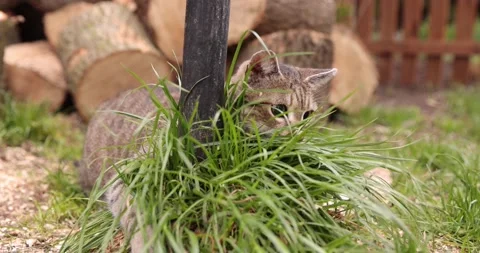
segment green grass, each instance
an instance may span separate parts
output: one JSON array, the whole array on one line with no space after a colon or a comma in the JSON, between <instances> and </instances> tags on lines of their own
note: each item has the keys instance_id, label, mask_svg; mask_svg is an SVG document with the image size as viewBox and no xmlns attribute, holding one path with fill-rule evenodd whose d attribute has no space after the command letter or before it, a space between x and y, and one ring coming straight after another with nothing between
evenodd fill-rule
<instances>
[{"instance_id":1,"label":"green grass","mask_svg":"<svg viewBox=\"0 0 480 253\"><path fill-rule=\"evenodd\" d=\"M128 182L142 210L150 210L149 215L142 218L159 232L157 246L176 250L186 248L193 251L197 247L203 251L218 251L225 249L280 251L284 247L290 251L302 251L313 248L302 240L306 238L325 251L356 252L412 252L415 247L423 251L429 241L429 250L449 246L465 252L480 251L480 204L479 173L480 163L475 121L480 113L476 99L479 88L455 90L447 94L448 110L442 115L458 126L454 128L446 128L434 120L432 125L427 123L418 109L412 108L392 109L374 106L366 109L357 115L344 118L345 125L331 124L317 131L318 124L306 124L303 138L284 139L280 137L262 138L256 134L249 136L243 132L229 110L222 110L223 118L229 119L222 136L217 128L219 150L205 147L208 160L197 163L191 154L194 148L188 137L179 138L175 130L157 132L151 141L158 144L151 151L152 156L130 161L123 169L141 176L126 174L124 179ZM87 209L81 217L81 232L71 235L64 246L64 251L106 248L111 246L113 237L119 232L118 223L106 210L98 195L92 195ZM364 189L367 184L360 175L374 166L383 166L394 170L394 188L386 196L394 205L385 205ZM397 231L407 227L411 230L407 236L401 236ZM390 130L381 132L380 136L373 134L379 126ZM416 131L428 133L416 137L411 134ZM397 157L405 160L390 160L383 157ZM120 248L127 249L128 245L124 241ZM167 155L176 159L166 162ZM324 204L329 205L319 209L313 208ZM287 229L296 229L292 236ZM165 117L176 117L174 112ZM376 143L380 139L388 142ZM340 196L351 197L346 200Z\"/></svg>"},{"instance_id":2,"label":"green grass","mask_svg":"<svg viewBox=\"0 0 480 253\"><path fill-rule=\"evenodd\" d=\"M50 196L48 205L50 208L44 211L38 212L34 220L35 220L40 227L44 227L45 224L54 224L61 223L67 220L73 225L85 208L88 201L80 187L76 182L77 176L75 172L65 171L60 168L55 168L55 170L50 171L46 179L49 186L49 194Z\"/></svg>"},{"instance_id":3,"label":"green grass","mask_svg":"<svg viewBox=\"0 0 480 253\"><path fill-rule=\"evenodd\" d=\"M83 135L79 129L74 127L65 118L49 113L45 106L36 105L18 102L12 99L10 95L4 92L0 92L0 145L17 146L27 141L31 142L42 148L43 153L48 156L68 160L78 159L81 155L81 148L83 139Z\"/></svg>"},{"instance_id":4,"label":"green grass","mask_svg":"<svg viewBox=\"0 0 480 253\"><path fill-rule=\"evenodd\" d=\"M33 216L19 217L21 226L34 230L41 234L48 236L53 233L52 229L72 227L86 206L87 201L77 182L72 162L79 159L81 155L83 136L83 132L60 114L49 113L46 107L42 106L24 103L15 101L8 93L0 92L0 146L19 146L28 142L36 147L35 152L37 156L43 156L51 159L51 163L47 161L42 169L48 170L48 174L45 180L49 187L47 203L38 203L37 211ZM33 170L31 176L36 176ZM57 162L61 163L50 167ZM41 207L48 206L46 210Z\"/></svg>"},{"instance_id":5,"label":"green grass","mask_svg":"<svg viewBox=\"0 0 480 253\"><path fill-rule=\"evenodd\" d=\"M342 116L342 119L346 124L359 127L370 123L374 121L375 124L391 128L395 130L415 126L419 127L423 120L423 117L419 109L414 107L408 107L404 108L392 109L377 107L368 107L363 109L357 114L353 117L349 116Z\"/></svg>"},{"instance_id":6,"label":"green grass","mask_svg":"<svg viewBox=\"0 0 480 253\"><path fill-rule=\"evenodd\" d=\"M128 185L135 204L143 215L136 215L140 224L150 224L155 235L147 242L158 250L188 251L198 249L211 252L227 250L244 251L324 251L366 250L377 251L408 251L420 247L415 231L415 223L410 211L416 208L408 199L387 186L365 178L362 174L373 167L385 167L402 174L402 170L388 164L387 159L371 151L377 144L358 144L354 135L339 135L322 128L319 122L312 120L290 130L295 131L302 127L303 132L293 138L278 136L278 132L271 137L262 136L258 133L250 134L244 132L238 119L238 110L220 109L218 116L224 119L224 129L219 129L212 122L210 130L215 133L215 141L200 145L191 135L179 136L177 126L172 123L179 120L190 134L192 126L175 109L156 116L165 118L168 127L158 129L152 127L153 134L147 138L151 149L148 155L127 161L121 168L122 173L119 179ZM81 231L67 240L63 251L87 250L98 247L106 249L115 233L100 233L100 231L115 231L118 224L111 218L111 224L93 223L92 213L87 210L82 217ZM198 162L194 155L196 149L203 150L206 159ZM100 196L103 189L92 194L93 202ZM335 220L334 214L340 215L341 219ZM384 201L396 207L391 209ZM179 108L172 100L173 108Z\"/></svg>"},{"instance_id":7,"label":"green grass","mask_svg":"<svg viewBox=\"0 0 480 253\"><path fill-rule=\"evenodd\" d=\"M256 131L246 133L239 118L239 111L243 105L242 96L237 99L227 95L227 102L224 108L220 108L212 121L203 122L202 127L213 133L214 139L205 143L199 143L192 134L197 123L183 117L175 100L170 100L170 110L165 109L157 102L158 110L155 119L139 119L139 125L152 133L144 140L148 147L146 154L141 153L134 159L126 159L114 167L120 174L116 179L126 184L137 212L136 219L142 234L150 228L153 234L147 237L146 244L158 252L169 251L215 252L219 251L302 252L306 251L327 252L365 251L378 252L410 252L424 249L414 214L423 213L407 197L383 183L364 177L365 172L378 166L389 169L397 174L408 174L405 170L394 165L395 160L378 153L381 144L373 142L362 143L354 130L342 133L325 127L323 121L326 115L318 115L286 130L293 132L286 138L278 134L286 129L279 129L270 136L263 135ZM102 209L106 205L99 199L106 188L94 188L86 209L79 219L80 230L66 239L61 252L98 250L103 251L109 248L118 230L118 221ZM156 123L160 117L165 123L165 127L157 128ZM224 119L222 129L215 123L218 118ZM197 161L196 152L204 153L204 159ZM121 247L128 247L128 236ZM186 135L178 135L180 127Z\"/></svg>"},{"instance_id":8,"label":"green grass","mask_svg":"<svg viewBox=\"0 0 480 253\"><path fill-rule=\"evenodd\" d=\"M409 159L397 165L408 169L411 174L399 174L395 179L394 188L400 192L410 197L425 213L415 214L420 225L420 229L425 231L426 240L438 242L435 246L440 248L446 245L456 248L464 252L476 252L480 250L480 212L480 205L478 201L480 197L480 189L478 185L480 164L479 126L480 104L477 100L480 96L480 87L475 87L454 89L446 94L448 107L446 111L428 123L417 113L405 113L412 110L403 108L392 109L375 106L365 109L358 115L349 118L343 127L343 131L350 131L374 118L379 119L368 126L363 132L368 140L389 140L383 144L384 149L383 154ZM388 128L379 135L376 130L379 126ZM404 145L403 149L387 149ZM420 190L425 194L417 195ZM412 175L418 180L411 180Z\"/></svg>"},{"instance_id":9,"label":"green grass","mask_svg":"<svg viewBox=\"0 0 480 253\"><path fill-rule=\"evenodd\" d=\"M175 109L169 110L159 107L158 117L162 117L172 127L157 129L151 120L141 125L153 132L147 140L150 150L136 159L125 160L117 169L123 171L119 179L126 182L138 208L145 215L136 217L141 224L151 224L156 235L147 243L165 251L240 251L401 252L427 251L427 243L430 251L447 245L464 252L480 252L480 172L480 116L480 87L454 89L447 94L447 110L431 122L415 107L388 108L377 106L368 107L355 116L342 117L343 124L323 124L320 115L289 130L303 130L290 139L276 135L269 137L256 133L244 133L238 118L238 104L231 100L217 114L225 121L222 130L210 122L206 127L215 133L215 141L205 144L197 143L190 134L178 137L177 121L188 130L193 126L189 120L182 118L174 101L170 101ZM118 242L114 237L120 233L118 220L113 218L100 198L103 189L97 189L87 200L76 183L76 173L50 167L51 171L47 179L50 191L49 210L39 210L33 219L24 222L23 226L36 226L41 233L48 234L45 224L60 225L67 222L74 229L63 245L62 252L75 252L108 249ZM0 145L20 145L27 141L42 147L42 154L71 161L80 157L82 134L75 130L59 115L52 115L42 107L14 102L6 95L2 95L0 106ZM392 170L394 178L393 187L364 178L362 174L375 166ZM198 162L194 154L199 148L205 153L206 159ZM120 250L127 250L128 243L120 240Z\"/></svg>"},{"instance_id":10,"label":"green grass","mask_svg":"<svg viewBox=\"0 0 480 253\"><path fill-rule=\"evenodd\" d=\"M459 88L452 92L448 94L448 102L449 106L450 122L455 121L457 122L457 127L462 129L455 131L471 138L473 138L480 142L480 104L479 100L480 96L480 89L472 87L468 88ZM462 127L458 127L459 124Z\"/></svg>"}]
</instances>

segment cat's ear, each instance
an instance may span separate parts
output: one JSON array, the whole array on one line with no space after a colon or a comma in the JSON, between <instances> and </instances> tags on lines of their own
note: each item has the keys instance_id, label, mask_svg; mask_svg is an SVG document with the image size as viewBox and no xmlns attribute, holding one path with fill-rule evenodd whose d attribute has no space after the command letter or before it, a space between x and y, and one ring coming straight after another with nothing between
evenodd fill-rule
<instances>
[{"instance_id":1,"label":"cat's ear","mask_svg":"<svg viewBox=\"0 0 480 253\"><path fill-rule=\"evenodd\" d=\"M309 76L304 79L304 82L311 84L315 86L321 86L326 84L330 81L335 77L337 73L337 69L335 68L331 68L333 69L320 69L319 72Z\"/></svg>"},{"instance_id":2,"label":"cat's ear","mask_svg":"<svg viewBox=\"0 0 480 253\"><path fill-rule=\"evenodd\" d=\"M249 66L251 69L251 74L263 76L275 73L280 73L279 65L278 60L273 51L269 50L269 52L265 51L266 50L262 50L253 54L250 60Z\"/></svg>"}]
</instances>

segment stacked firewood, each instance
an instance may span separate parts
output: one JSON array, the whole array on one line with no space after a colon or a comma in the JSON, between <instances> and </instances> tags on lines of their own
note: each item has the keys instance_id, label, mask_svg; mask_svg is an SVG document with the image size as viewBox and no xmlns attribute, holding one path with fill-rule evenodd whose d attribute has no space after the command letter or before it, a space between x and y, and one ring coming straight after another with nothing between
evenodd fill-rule
<instances>
[{"instance_id":1,"label":"stacked firewood","mask_svg":"<svg viewBox=\"0 0 480 253\"><path fill-rule=\"evenodd\" d=\"M7 87L16 98L32 102L47 103L53 112L62 105L67 93L71 93L78 111L86 121L90 118L98 105L125 90L140 86L139 77L146 83L154 83L160 78L166 78L175 82L176 75L172 67L180 68L182 64L186 0L115 0L111 1L93 0L84 1L68 0L0 0L0 9L5 10L25 1L43 14L43 25L46 41L16 43L18 38L7 42L0 41L0 52L4 53L3 78ZM231 48L235 48L247 30L256 31L248 33L243 43L239 61L247 59L252 52L259 50L265 45L278 54L290 52L310 52L314 54L279 58L284 62L304 67L327 68L334 66L339 69L339 75L332 83L333 103L339 102L342 96L356 89L367 91L371 95L376 84L376 78L366 80L360 85L343 83L352 81L352 72L357 73L358 69L348 69L351 62L367 62L360 67L376 74L373 62L364 51L354 56L336 52L340 50L355 54L355 50L345 49L358 42L352 33L344 32L335 25L335 0L231 0L230 22L228 44ZM10 31L15 34L16 28L9 15L2 12L0 19L0 30L9 22ZM234 50L229 50L229 60ZM365 102L365 92L361 97ZM344 111L354 111L346 107ZM341 87L340 93L335 87ZM336 40L343 41L337 45Z\"/></svg>"}]
</instances>

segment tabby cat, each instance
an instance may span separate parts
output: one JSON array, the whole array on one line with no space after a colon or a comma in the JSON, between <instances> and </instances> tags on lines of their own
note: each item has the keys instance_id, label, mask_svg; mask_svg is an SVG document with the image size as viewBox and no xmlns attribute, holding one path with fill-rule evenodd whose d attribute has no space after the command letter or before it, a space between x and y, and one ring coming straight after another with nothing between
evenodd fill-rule
<instances>
[{"instance_id":1,"label":"tabby cat","mask_svg":"<svg viewBox=\"0 0 480 253\"><path fill-rule=\"evenodd\" d=\"M245 88L245 102L260 101L256 105L247 107L240 113L248 131L254 121L260 131L264 132L294 124L306 118L315 111L324 111L328 105L329 81L336 75L337 69L322 69L300 68L279 63L277 58L273 56L272 52L261 51L256 53L248 60L241 64L236 73L232 78L232 83L242 83L248 70L251 69L246 85L238 85ZM82 161L80 167L80 182L85 191L90 191L104 169L125 158L134 156L135 150L123 148L128 144L141 138L145 133L134 133L139 124L126 117L112 111L120 111L144 117L152 117L156 110L148 92L144 89L138 90L124 92L116 98L105 102L99 109L89 124L86 136ZM121 180L117 180L109 186L104 196L113 215L117 216L121 214L120 223L124 230L131 232L134 228L135 215L134 208L129 208L125 186ZM132 252L141 252L144 240L140 233L135 233L130 243ZM116 170L110 169L103 175L101 185L105 184L117 175ZM153 91L160 101L166 102L165 96L161 88L157 88ZM178 92L172 91L175 98L179 98Z\"/></svg>"}]
</instances>

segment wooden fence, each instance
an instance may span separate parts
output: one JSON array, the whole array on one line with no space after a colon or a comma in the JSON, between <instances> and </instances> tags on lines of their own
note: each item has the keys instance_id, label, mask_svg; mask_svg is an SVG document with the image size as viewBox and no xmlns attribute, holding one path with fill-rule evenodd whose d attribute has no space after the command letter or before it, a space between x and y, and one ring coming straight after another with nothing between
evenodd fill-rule
<instances>
[{"instance_id":1,"label":"wooden fence","mask_svg":"<svg viewBox=\"0 0 480 253\"><path fill-rule=\"evenodd\" d=\"M338 0L340 8L351 7L353 15L349 19L368 49L377 57L381 83L393 83L408 86L428 85L439 86L445 83L469 83L472 79L472 69L470 61L474 55L480 53L480 43L473 40L473 31L477 16L479 0L458 0L454 1L446 0ZM392 79L394 74L393 70L397 70L398 78ZM419 81L422 75L424 80Z\"/></svg>"}]
</instances>

